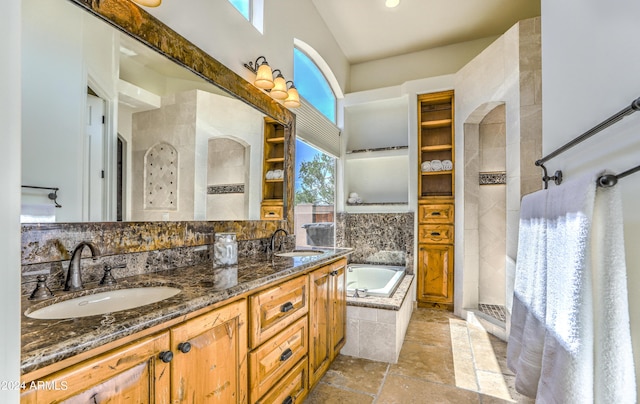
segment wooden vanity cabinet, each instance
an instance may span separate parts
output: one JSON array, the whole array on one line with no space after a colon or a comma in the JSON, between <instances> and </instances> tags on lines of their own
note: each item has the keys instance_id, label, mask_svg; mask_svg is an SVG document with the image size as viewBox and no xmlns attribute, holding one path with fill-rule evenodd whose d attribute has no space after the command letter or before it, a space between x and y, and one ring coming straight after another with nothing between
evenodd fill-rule
<instances>
[{"instance_id":1,"label":"wooden vanity cabinet","mask_svg":"<svg viewBox=\"0 0 640 404\"><path fill-rule=\"evenodd\" d=\"M247 331L246 327L247 321L246 300L241 300L187 321L170 329L171 337L171 349L174 355L171 365L171 403L247 403Z\"/></svg>"},{"instance_id":2,"label":"wooden vanity cabinet","mask_svg":"<svg viewBox=\"0 0 640 404\"><path fill-rule=\"evenodd\" d=\"M26 382L21 399L22 404L34 404L60 402L81 403L105 402L114 403L168 403L170 395L170 380L169 363L164 362L159 358L160 353L169 351L170 343L169 333L166 332L128 344L123 347L98 356L32 382Z\"/></svg>"},{"instance_id":3,"label":"wooden vanity cabinet","mask_svg":"<svg viewBox=\"0 0 640 404\"><path fill-rule=\"evenodd\" d=\"M29 381L21 398L22 403L42 403L59 402L82 403L104 402L117 403L247 403L247 358L246 301L240 300L184 322L156 335L142 339L74 365L34 382L44 383L39 390L31 390Z\"/></svg>"},{"instance_id":4,"label":"wooden vanity cabinet","mask_svg":"<svg viewBox=\"0 0 640 404\"><path fill-rule=\"evenodd\" d=\"M338 354L345 342L346 314L346 259L342 259L314 271L310 274L310 310L309 319L310 323L309 384L311 388L324 374L333 360Z\"/></svg>"}]
</instances>

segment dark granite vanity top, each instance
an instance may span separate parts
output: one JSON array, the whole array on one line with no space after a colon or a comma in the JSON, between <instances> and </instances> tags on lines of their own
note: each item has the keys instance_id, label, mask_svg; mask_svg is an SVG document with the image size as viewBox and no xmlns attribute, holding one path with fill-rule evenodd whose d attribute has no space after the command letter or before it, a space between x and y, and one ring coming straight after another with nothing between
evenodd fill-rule
<instances>
[{"instance_id":1,"label":"dark granite vanity top","mask_svg":"<svg viewBox=\"0 0 640 404\"><path fill-rule=\"evenodd\" d=\"M212 264L197 265L119 279L115 287L96 287L92 289L92 285L85 285L87 294L120 288L167 285L180 288L181 292L166 300L132 309L88 317L52 320L33 319L22 314L21 374L27 373L105 344L182 316L194 311L223 301L347 255L352 251L348 248L322 249L323 255L290 258L276 257L272 260L265 257L240 258L237 266L214 269ZM23 297L21 311L32 310L70 298L70 292L58 292L54 298L34 303ZM77 291L73 296L79 296Z\"/></svg>"}]
</instances>

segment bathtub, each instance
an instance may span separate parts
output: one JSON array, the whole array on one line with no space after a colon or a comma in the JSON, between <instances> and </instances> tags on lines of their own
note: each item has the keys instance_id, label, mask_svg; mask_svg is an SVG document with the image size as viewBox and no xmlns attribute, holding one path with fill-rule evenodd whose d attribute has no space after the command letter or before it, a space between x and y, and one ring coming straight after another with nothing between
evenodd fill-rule
<instances>
[{"instance_id":1,"label":"bathtub","mask_svg":"<svg viewBox=\"0 0 640 404\"><path fill-rule=\"evenodd\" d=\"M347 296L353 296L356 288L359 290L359 295L363 296L362 289L367 289L363 294L367 296L386 297L391 297L403 278L405 273L405 267L401 266L385 266L365 264L348 264L346 282L347 280Z\"/></svg>"}]
</instances>

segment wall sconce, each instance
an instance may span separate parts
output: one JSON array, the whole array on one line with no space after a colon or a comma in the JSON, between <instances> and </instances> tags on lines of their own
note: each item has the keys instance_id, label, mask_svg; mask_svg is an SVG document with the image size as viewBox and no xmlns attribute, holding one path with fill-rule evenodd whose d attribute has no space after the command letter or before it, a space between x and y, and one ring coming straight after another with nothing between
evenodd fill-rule
<instances>
[{"instance_id":1,"label":"wall sconce","mask_svg":"<svg viewBox=\"0 0 640 404\"><path fill-rule=\"evenodd\" d=\"M287 93L287 97L284 101L284 105L289 108L296 108L300 106L300 101L299 94L293 82L294 81L288 81L285 83L291 83L290 87L288 87Z\"/></svg>"},{"instance_id":2,"label":"wall sconce","mask_svg":"<svg viewBox=\"0 0 640 404\"><path fill-rule=\"evenodd\" d=\"M242 65L257 75L253 83L255 87L262 89L268 92L273 99L280 101L288 108L295 108L300 106L299 94L292 81L286 81L282 73L279 69L272 70L264 56L259 56L255 62L249 62ZM288 86L289 82L292 85Z\"/></svg>"},{"instance_id":3,"label":"wall sconce","mask_svg":"<svg viewBox=\"0 0 640 404\"><path fill-rule=\"evenodd\" d=\"M156 7L160 6L161 2L161 0L132 0L133 2L146 7Z\"/></svg>"}]
</instances>

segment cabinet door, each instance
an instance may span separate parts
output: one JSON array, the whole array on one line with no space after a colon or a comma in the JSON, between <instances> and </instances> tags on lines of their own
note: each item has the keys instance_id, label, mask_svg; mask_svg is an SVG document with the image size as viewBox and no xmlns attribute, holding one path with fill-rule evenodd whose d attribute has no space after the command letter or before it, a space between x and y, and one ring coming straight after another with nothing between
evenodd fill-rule
<instances>
[{"instance_id":1,"label":"cabinet door","mask_svg":"<svg viewBox=\"0 0 640 404\"><path fill-rule=\"evenodd\" d=\"M316 383L328 368L331 360L332 350L330 343L330 338L329 325L331 324L332 308L332 297L331 293L333 278L330 274L330 266L318 269L310 274L310 332L309 365L310 387Z\"/></svg>"},{"instance_id":2,"label":"cabinet door","mask_svg":"<svg viewBox=\"0 0 640 404\"><path fill-rule=\"evenodd\" d=\"M241 300L195 318L171 329L171 345L174 356L171 366L171 389L172 403L247 403L247 328L246 301Z\"/></svg>"},{"instance_id":3,"label":"cabinet door","mask_svg":"<svg viewBox=\"0 0 640 404\"><path fill-rule=\"evenodd\" d=\"M332 360L338 355L340 350L346 341L346 282L346 265L341 261L341 265L337 268L333 268L331 272L332 278L332 313L331 332Z\"/></svg>"},{"instance_id":4,"label":"cabinet door","mask_svg":"<svg viewBox=\"0 0 640 404\"><path fill-rule=\"evenodd\" d=\"M418 262L419 266L418 275L418 300L422 302L452 304L453 302L453 245L420 244Z\"/></svg>"},{"instance_id":5,"label":"cabinet door","mask_svg":"<svg viewBox=\"0 0 640 404\"><path fill-rule=\"evenodd\" d=\"M115 404L134 403L169 403L170 376L168 364L159 359L160 352L169 350L169 334L165 332L156 336L149 337L75 365L32 383L27 383L22 402L45 403L57 402L72 403L101 403L106 402Z\"/></svg>"}]
</instances>

